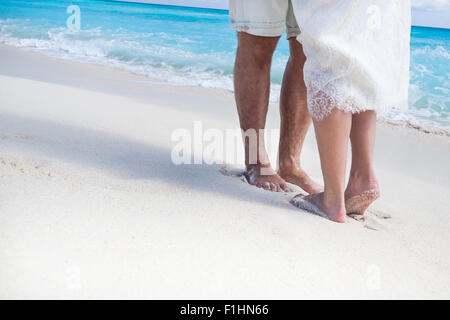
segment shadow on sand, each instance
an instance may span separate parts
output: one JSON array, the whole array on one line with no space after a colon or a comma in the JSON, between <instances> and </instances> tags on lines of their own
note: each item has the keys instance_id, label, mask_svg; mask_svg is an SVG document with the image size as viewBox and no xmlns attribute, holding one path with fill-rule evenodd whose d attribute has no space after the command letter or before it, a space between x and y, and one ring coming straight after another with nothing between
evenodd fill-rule
<instances>
[{"instance_id":1,"label":"shadow on sand","mask_svg":"<svg viewBox=\"0 0 450 320\"><path fill-rule=\"evenodd\" d=\"M37 156L52 157L60 159L67 162L78 163L99 169L111 171L118 176L125 179L139 179L158 180L171 184L175 187L182 187L203 192L221 194L231 198L260 203L285 209L290 209L299 212L299 210L290 205L282 195L258 189L223 176L219 171L220 165L174 165L171 160L170 150L131 140L128 138L87 128L9 114L0 114L0 134L24 134L30 137L30 142L26 142L26 150ZM24 148L24 143L9 143L5 141L0 142L3 150L20 150Z\"/></svg>"}]
</instances>

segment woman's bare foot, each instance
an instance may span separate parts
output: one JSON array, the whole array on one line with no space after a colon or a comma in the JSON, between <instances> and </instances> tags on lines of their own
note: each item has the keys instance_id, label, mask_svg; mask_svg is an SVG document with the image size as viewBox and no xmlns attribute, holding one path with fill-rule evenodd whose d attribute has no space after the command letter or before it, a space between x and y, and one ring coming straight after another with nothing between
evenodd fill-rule
<instances>
[{"instance_id":1,"label":"woman's bare foot","mask_svg":"<svg viewBox=\"0 0 450 320\"><path fill-rule=\"evenodd\" d=\"M280 167L279 173L280 177L284 179L285 181L293 184L298 186L308 193L313 194L323 191L323 188L317 183L310 178L302 169L297 168L281 169Z\"/></svg>"},{"instance_id":2,"label":"woman's bare foot","mask_svg":"<svg viewBox=\"0 0 450 320\"><path fill-rule=\"evenodd\" d=\"M305 196L300 194L291 199L290 203L300 208L314 213L319 215L328 217L331 220L340 223L344 223L346 215L345 205L339 201L325 201L324 196L324 192L319 192L321 193L312 194Z\"/></svg>"},{"instance_id":3,"label":"woman's bare foot","mask_svg":"<svg viewBox=\"0 0 450 320\"><path fill-rule=\"evenodd\" d=\"M368 208L379 196L379 191L376 189L373 189L362 192L361 194L352 197L346 200L345 203L347 214L351 215L354 214L359 215L363 215Z\"/></svg>"},{"instance_id":4,"label":"woman's bare foot","mask_svg":"<svg viewBox=\"0 0 450 320\"><path fill-rule=\"evenodd\" d=\"M345 203L347 214L352 214L363 215L367 209L380 195L380 191L377 180L374 174L371 173L367 175L351 174L349 182L345 192Z\"/></svg>"},{"instance_id":5,"label":"woman's bare foot","mask_svg":"<svg viewBox=\"0 0 450 320\"><path fill-rule=\"evenodd\" d=\"M256 165L249 165L245 174L245 176L249 184L254 185L258 187L269 191L278 192L291 192L291 189L287 186L286 181L279 176L270 166Z\"/></svg>"}]
</instances>

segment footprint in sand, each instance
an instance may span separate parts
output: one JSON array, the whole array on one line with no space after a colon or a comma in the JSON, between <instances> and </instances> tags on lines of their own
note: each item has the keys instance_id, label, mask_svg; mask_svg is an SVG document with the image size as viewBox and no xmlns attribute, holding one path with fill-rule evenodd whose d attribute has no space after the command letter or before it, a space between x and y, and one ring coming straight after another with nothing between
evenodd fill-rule
<instances>
[{"instance_id":1,"label":"footprint in sand","mask_svg":"<svg viewBox=\"0 0 450 320\"><path fill-rule=\"evenodd\" d=\"M378 201L375 208L370 208L366 211L368 212L380 219L391 219L392 217L392 215L388 212L393 212L393 208L389 208L391 207L387 204L381 201Z\"/></svg>"},{"instance_id":2,"label":"footprint in sand","mask_svg":"<svg viewBox=\"0 0 450 320\"><path fill-rule=\"evenodd\" d=\"M371 214L367 212L363 215L357 215L353 214L349 215L349 217L359 222L363 225L363 227L368 229L378 231L387 229L387 225L381 221L384 221L379 219L378 219Z\"/></svg>"},{"instance_id":3,"label":"footprint in sand","mask_svg":"<svg viewBox=\"0 0 450 320\"><path fill-rule=\"evenodd\" d=\"M8 158L0 157L0 163L2 171L1 176L9 176L13 174L13 173L26 174L33 176L55 177L55 174L42 168L46 165L38 162L32 159L22 159L22 161L17 160Z\"/></svg>"},{"instance_id":4,"label":"footprint in sand","mask_svg":"<svg viewBox=\"0 0 450 320\"><path fill-rule=\"evenodd\" d=\"M5 134L0 134L0 140L4 140L12 138L26 140L31 139L31 136L24 134L15 134L11 135Z\"/></svg>"},{"instance_id":5,"label":"footprint in sand","mask_svg":"<svg viewBox=\"0 0 450 320\"><path fill-rule=\"evenodd\" d=\"M226 176L232 177L234 178L238 178L242 181L246 183L248 183L248 182L245 176L245 169L236 167L226 166L222 166L219 170L219 172Z\"/></svg>"},{"instance_id":6,"label":"footprint in sand","mask_svg":"<svg viewBox=\"0 0 450 320\"><path fill-rule=\"evenodd\" d=\"M389 205L381 201L377 203L376 202L375 207L368 209L364 215L359 215L353 214L348 216L357 221L362 223L365 228L372 230L383 230L388 229L387 220L392 218L392 215L388 212L393 212L393 210L389 209Z\"/></svg>"}]
</instances>

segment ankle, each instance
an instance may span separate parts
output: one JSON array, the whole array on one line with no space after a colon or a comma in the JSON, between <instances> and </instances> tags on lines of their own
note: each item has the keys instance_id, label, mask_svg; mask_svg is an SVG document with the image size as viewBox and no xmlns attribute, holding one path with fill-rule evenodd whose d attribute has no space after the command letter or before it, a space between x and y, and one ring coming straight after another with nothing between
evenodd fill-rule
<instances>
[{"instance_id":1,"label":"ankle","mask_svg":"<svg viewBox=\"0 0 450 320\"><path fill-rule=\"evenodd\" d=\"M252 168L256 167L265 168L270 168L272 167L271 164L269 157L268 158L267 154L262 154L256 159L250 159L247 155L246 158L245 164L246 168Z\"/></svg>"},{"instance_id":2,"label":"ankle","mask_svg":"<svg viewBox=\"0 0 450 320\"><path fill-rule=\"evenodd\" d=\"M369 168L370 169L362 170L352 170L350 173L349 182L355 182L367 184L373 184L377 186L378 182L373 169Z\"/></svg>"},{"instance_id":3,"label":"ankle","mask_svg":"<svg viewBox=\"0 0 450 320\"><path fill-rule=\"evenodd\" d=\"M325 211L330 219L334 221L340 222L344 222L345 220L346 211L345 202L343 195L338 195L340 196L334 195L328 195L325 191L323 199L323 203Z\"/></svg>"},{"instance_id":4,"label":"ankle","mask_svg":"<svg viewBox=\"0 0 450 320\"><path fill-rule=\"evenodd\" d=\"M379 186L378 181L375 175L371 169L370 171L362 173L355 171L351 172L347 187L345 191L345 195L347 198L361 193L370 190L375 190L373 189L379 190Z\"/></svg>"},{"instance_id":5,"label":"ankle","mask_svg":"<svg viewBox=\"0 0 450 320\"><path fill-rule=\"evenodd\" d=\"M344 192L335 192L327 190L325 190L323 199L325 207L330 208L337 208L344 207L345 209L345 199Z\"/></svg>"},{"instance_id":6,"label":"ankle","mask_svg":"<svg viewBox=\"0 0 450 320\"><path fill-rule=\"evenodd\" d=\"M286 175L294 173L299 170L301 170L300 164L298 159L292 158L287 158L289 159L284 158L284 159L279 161L279 170L280 174L284 174Z\"/></svg>"},{"instance_id":7,"label":"ankle","mask_svg":"<svg viewBox=\"0 0 450 320\"><path fill-rule=\"evenodd\" d=\"M277 173L272 167L270 163L258 163L256 164L248 164L246 165L246 169L247 173L251 174L255 174L259 176L270 176L277 175Z\"/></svg>"}]
</instances>

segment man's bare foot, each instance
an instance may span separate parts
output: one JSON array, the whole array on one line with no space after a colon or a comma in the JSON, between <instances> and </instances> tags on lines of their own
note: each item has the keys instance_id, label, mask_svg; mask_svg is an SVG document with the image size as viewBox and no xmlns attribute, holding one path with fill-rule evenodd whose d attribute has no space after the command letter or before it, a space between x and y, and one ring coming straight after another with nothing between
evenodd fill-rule
<instances>
[{"instance_id":1,"label":"man's bare foot","mask_svg":"<svg viewBox=\"0 0 450 320\"><path fill-rule=\"evenodd\" d=\"M254 185L258 187L269 191L278 192L291 192L291 189L287 186L286 181L279 176L270 166L256 165L249 165L245 174L245 176L249 184Z\"/></svg>"},{"instance_id":2,"label":"man's bare foot","mask_svg":"<svg viewBox=\"0 0 450 320\"><path fill-rule=\"evenodd\" d=\"M285 181L293 184L298 186L308 193L313 194L323 191L323 188L317 183L310 178L306 173L306 172L301 169L297 168L291 168L287 169L280 169L279 172L280 177L284 179Z\"/></svg>"},{"instance_id":3,"label":"man's bare foot","mask_svg":"<svg viewBox=\"0 0 450 320\"><path fill-rule=\"evenodd\" d=\"M380 190L376 179L373 174L368 177L363 177L360 175L351 175L348 185L345 192L345 203L347 214L352 214L363 215L367 209L375 200L379 198L380 194Z\"/></svg>"},{"instance_id":4,"label":"man's bare foot","mask_svg":"<svg viewBox=\"0 0 450 320\"><path fill-rule=\"evenodd\" d=\"M312 194L305 196L300 194L291 199L290 203L300 208L301 209L309 211L319 215L324 216L333 221L340 223L344 223L346 214L345 205L337 203L325 204L324 197L324 192L319 192L321 193Z\"/></svg>"}]
</instances>

